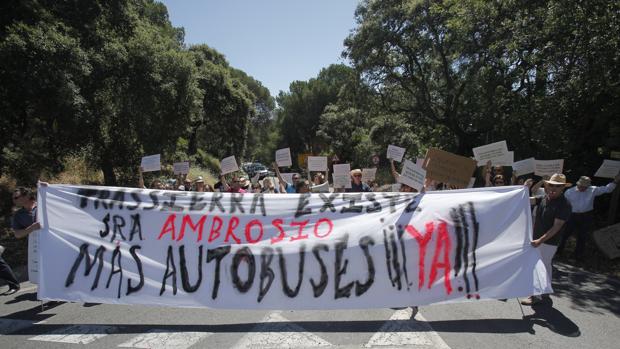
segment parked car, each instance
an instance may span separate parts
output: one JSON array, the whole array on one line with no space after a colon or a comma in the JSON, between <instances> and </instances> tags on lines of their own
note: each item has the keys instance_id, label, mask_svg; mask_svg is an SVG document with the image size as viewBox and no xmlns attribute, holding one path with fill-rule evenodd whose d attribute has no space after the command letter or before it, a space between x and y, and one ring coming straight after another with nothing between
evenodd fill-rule
<instances>
[{"instance_id":1,"label":"parked car","mask_svg":"<svg viewBox=\"0 0 620 349\"><path fill-rule=\"evenodd\" d=\"M250 178L256 176L257 174L259 175L259 179L263 179L265 177L272 175L274 175L273 172L269 171L266 166L260 163L246 163L242 165L242 169L247 173Z\"/></svg>"}]
</instances>

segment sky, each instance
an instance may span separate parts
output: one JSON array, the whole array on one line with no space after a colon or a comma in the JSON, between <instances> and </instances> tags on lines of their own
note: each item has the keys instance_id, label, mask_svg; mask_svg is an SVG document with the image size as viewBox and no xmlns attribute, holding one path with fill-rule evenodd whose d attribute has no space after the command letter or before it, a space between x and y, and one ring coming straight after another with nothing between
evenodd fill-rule
<instances>
[{"instance_id":1,"label":"sky","mask_svg":"<svg viewBox=\"0 0 620 349\"><path fill-rule=\"evenodd\" d=\"M332 64L347 63L340 55L344 49L343 41L355 27L354 11L360 0L185 0L162 0L168 9L169 17L174 26L185 28L185 44L206 44L223 54L232 66L245 72L259 81L268 88L273 96L277 96L280 90L287 91L290 83L296 80L307 80L317 76L320 70Z\"/></svg>"}]
</instances>

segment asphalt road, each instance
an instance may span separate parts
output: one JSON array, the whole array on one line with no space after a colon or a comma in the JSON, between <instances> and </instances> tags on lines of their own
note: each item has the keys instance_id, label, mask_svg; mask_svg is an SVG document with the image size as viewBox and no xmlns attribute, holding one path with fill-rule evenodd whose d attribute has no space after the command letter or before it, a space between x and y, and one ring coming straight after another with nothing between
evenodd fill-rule
<instances>
[{"instance_id":1,"label":"asphalt road","mask_svg":"<svg viewBox=\"0 0 620 349\"><path fill-rule=\"evenodd\" d=\"M128 348L299 348L307 347L374 348L563 348L620 348L620 281L563 265L558 265L554 278L555 294L542 305L521 308L516 300L425 306L414 317L410 308L401 310L381 309L348 311L228 311L222 310L64 303L48 303L43 306L36 299L36 286L23 282L21 292L0 298L0 348L63 348L70 347L101 348L123 347Z\"/></svg>"}]
</instances>

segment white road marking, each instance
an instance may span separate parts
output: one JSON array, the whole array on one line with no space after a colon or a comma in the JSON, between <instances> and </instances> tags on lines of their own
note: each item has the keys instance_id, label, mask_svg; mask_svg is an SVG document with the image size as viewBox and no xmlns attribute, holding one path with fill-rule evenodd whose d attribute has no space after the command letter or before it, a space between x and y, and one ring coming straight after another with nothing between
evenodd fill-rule
<instances>
[{"instance_id":1,"label":"white road marking","mask_svg":"<svg viewBox=\"0 0 620 349\"><path fill-rule=\"evenodd\" d=\"M332 344L320 337L307 331L300 326L283 317L280 313L275 312L270 314L259 324L249 332L233 347L234 349L255 348L290 348L313 347L325 347L332 346Z\"/></svg>"},{"instance_id":2,"label":"white road marking","mask_svg":"<svg viewBox=\"0 0 620 349\"><path fill-rule=\"evenodd\" d=\"M33 326L33 321L14 319L0 318L0 335L5 335Z\"/></svg>"},{"instance_id":3,"label":"white road marking","mask_svg":"<svg viewBox=\"0 0 620 349\"><path fill-rule=\"evenodd\" d=\"M155 329L135 337L130 340L119 345L119 347L132 348L169 349L185 349L190 347L204 338L213 334L209 332L168 332L162 329Z\"/></svg>"},{"instance_id":4,"label":"white road marking","mask_svg":"<svg viewBox=\"0 0 620 349\"><path fill-rule=\"evenodd\" d=\"M371 338L365 345L365 347L381 347L416 346L445 349L451 349L432 328L426 323L426 319L418 312L413 320L411 319L412 311L411 307L401 310L397 310L383 326Z\"/></svg>"},{"instance_id":5,"label":"white road marking","mask_svg":"<svg viewBox=\"0 0 620 349\"><path fill-rule=\"evenodd\" d=\"M46 334L33 337L27 340L75 344L88 344L106 336L109 334L117 332L117 328L113 326L85 325L74 325L72 326L64 327Z\"/></svg>"}]
</instances>

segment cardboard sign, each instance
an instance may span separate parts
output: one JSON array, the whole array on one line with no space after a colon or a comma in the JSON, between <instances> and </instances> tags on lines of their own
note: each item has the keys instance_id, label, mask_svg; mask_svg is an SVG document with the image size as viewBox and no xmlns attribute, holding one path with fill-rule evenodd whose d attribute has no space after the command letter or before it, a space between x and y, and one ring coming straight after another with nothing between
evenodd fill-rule
<instances>
[{"instance_id":1,"label":"cardboard sign","mask_svg":"<svg viewBox=\"0 0 620 349\"><path fill-rule=\"evenodd\" d=\"M281 173L280 175L284 181L290 184L295 184L293 181L293 176L296 175L300 176L299 175L298 173Z\"/></svg>"},{"instance_id":2,"label":"cardboard sign","mask_svg":"<svg viewBox=\"0 0 620 349\"><path fill-rule=\"evenodd\" d=\"M157 155L152 155L143 157L141 161L141 165L142 169L143 172L147 172L160 171L161 169L160 154L155 154Z\"/></svg>"},{"instance_id":3,"label":"cardboard sign","mask_svg":"<svg viewBox=\"0 0 620 349\"><path fill-rule=\"evenodd\" d=\"M189 172L189 168L190 166L188 161L184 162L177 162L173 164L173 170L174 174L188 174Z\"/></svg>"},{"instance_id":4,"label":"cardboard sign","mask_svg":"<svg viewBox=\"0 0 620 349\"><path fill-rule=\"evenodd\" d=\"M504 166L502 163L505 162L507 157L509 156L506 141L502 141L478 147L472 149L474 157L478 162L478 166L484 166L490 160L493 165Z\"/></svg>"},{"instance_id":5,"label":"cardboard sign","mask_svg":"<svg viewBox=\"0 0 620 349\"><path fill-rule=\"evenodd\" d=\"M327 171L327 157L323 156L310 156L307 158L308 166L308 170L311 171Z\"/></svg>"},{"instance_id":6,"label":"cardboard sign","mask_svg":"<svg viewBox=\"0 0 620 349\"><path fill-rule=\"evenodd\" d=\"M535 175L540 176L550 176L556 173L562 173L563 167L563 159L557 159L555 160L535 160Z\"/></svg>"},{"instance_id":7,"label":"cardboard sign","mask_svg":"<svg viewBox=\"0 0 620 349\"><path fill-rule=\"evenodd\" d=\"M610 160L604 160L601 166L597 171L594 176L596 177L605 178L610 178L612 179L616 177L620 172L620 161Z\"/></svg>"},{"instance_id":8,"label":"cardboard sign","mask_svg":"<svg viewBox=\"0 0 620 349\"><path fill-rule=\"evenodd\" d=\"M345 175L350 176L350 164L334 164L333 167L334 171L334 175Z\"/></svg>"},{"instance_id":9,"label":"cardboard sign","mask_svg":"<svg viewBox=\"0 0 620 349\"><path fill-rule=\"evenodd\" d=\"M276 162L278 167L288 167L292 166L292 160L290 150L290 148L285 148L277 150L276 149L275 156Z\"/></svg>"},{"instance_id":10,"label":"cardboard sign","mask_svg":"<svg viewBox=\"0 0 620 349\"><path fill-rule=\"evenodd\" d=\"M424 186L424 182L426 175L426 171L422 168L418 166L410 160L405 160L403 168L401 173L398 179L399 182L407 185L419 191L421 191Z\"/></svg>"},{"instance_id":11,"label":"cardboard sign","mask_svg":"<svg viewBox=\"0 0 620 349\"><path fill-rule=\"evenodd\" d=\"M458 186L460 188L465 188L469 183L473 173L476 168L477 162L470 158L461 156L435 148L430 148L427 153L423 167L426 171L426 177L436 181Z\"/></svg>"},{"instance_id":12,"label":"cardboard sign","mask_svg":"<svg viewBox=\"0 0 620 349\"><path fill-rule=\"evenodd\" d=\"M371 181L375 179L376 177L376 173L377 169L375 168L366 168L362 169L362 181L365 182Z\"/></svg>"},{"instance_id":13,"label":"cardboard sign","mask_svg":"<svg viewBox=\"0 0 620 349\"><path fill-rule=\"evenodd\" d=\"M406 149L393 145L389 145L387 151L387 158L389 159L393 159L394 161L401 162L405 153Z\"/></svg>"},{"instance_id":14,"label":"cardboard sign","mask_svg":"<svg viewBox=\"0 0 620 349\"><path fill-rule=\"evenodd\" d=\"M236 161L235 156L229 156L229 157L222 159L220 162L221 173L224 175L226 174L235 172L239 170L238 165Z\"/></svg>"},{"instance_id":15,"label":"cardboard sign","mask_svg":"<svg viewBox=\"0 0 620 349\"><path fill-rule=\"evenodd\" d=\"M333 184L334 188L351 188L351 178L349 173L343 174L338 174L334 173L332 176L333 180Z\"/></svg>"},{"instance_id":16,"label":"cardboard sign","mask_svg":"<svg viewBox=\"0 0 620 349\"><path fill-rule=\"evenodd\" d=\"M520 176L532 173L536 172L535 171L535 163L536 161L534 157L515 162L512 165L513 171L516 172L517 176Z\"/></svg>"}]
</instances>

